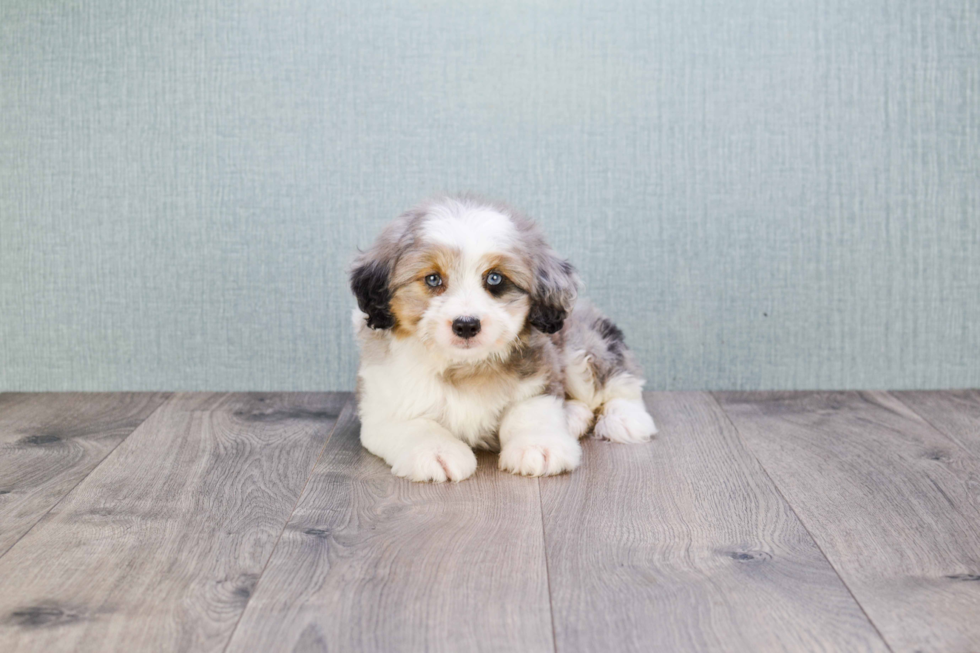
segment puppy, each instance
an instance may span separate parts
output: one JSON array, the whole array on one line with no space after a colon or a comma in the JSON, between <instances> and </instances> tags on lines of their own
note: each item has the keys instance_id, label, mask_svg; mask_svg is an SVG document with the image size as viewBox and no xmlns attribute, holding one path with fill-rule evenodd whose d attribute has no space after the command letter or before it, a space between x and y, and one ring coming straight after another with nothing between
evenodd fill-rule
<instances>
[{"instance_id":1,"label":"puppy","mask_svg":"<svg viewBox=\"0 0 980 653\"><path fill-rule=\"evenodd\" d=\"M352 317L361 352L357 390L362 446L387 462L395 475L418 481L460 481L472 475L478 465L472 448L499 450L499 469L528 476L552 475L576 469L581 459L580 437L592 430L597 437L621 443L645 442L657 432L640 396L644 381L620 330L593 307L576 303L578 279L573 267L554 252L530 220L508 206L467 195L435 198L403 214L385 228L371 248L356 259L349 280L359 308Z\"/></svg>"}]
</instances>

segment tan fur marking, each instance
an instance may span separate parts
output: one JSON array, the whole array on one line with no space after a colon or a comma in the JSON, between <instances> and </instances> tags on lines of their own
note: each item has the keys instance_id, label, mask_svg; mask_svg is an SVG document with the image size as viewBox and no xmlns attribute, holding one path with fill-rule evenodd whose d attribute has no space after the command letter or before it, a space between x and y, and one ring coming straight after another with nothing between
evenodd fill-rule
<instances>
[{"instance_id":1,"label":"tan fur marking","mask_svg":"<svg viewBox=\"0 0 980 653\"><path fill-rule=\"evenodd\" d=\"M422 281L427 274L437 272L446 277L457 267L461 254L456 248L440 245L432 245L407 252L398 262L392 276L392 284L395 288L418 281Z\"/></svg>"},{"instance_id":2,"label":"tan fur marking","mask_svg":"<svg viewBox=\"0 0 980 653\"><path fill-rule=\"evenodd\" d=\"M455 248L444 246L431 246L410 253L399 260L392 277L395 289L391 301L391 310L395 318L394 335L399 338L405 338L415 334L418 324L428 307L431 298L445 292L454 268L458 266L460 254ZM425 277L435 272L443 278L443 285L431 289L425 282Z\"/></svg>"},{"instance_id":3,"label":"tan fur marking","mask_svg":"<svg viewBox=\"0 0 980 653\"><path fill-rule=\"evenodd\" d=\"M432 295L423 282L414 282L401 287L395 292L390 304L391 310L395 318L394 335L399 338L409 337L415 333L418 324L429 305Z\"/></svg>"},{"instance_id":4,"label":"tan fur marking","mask_svg":"<svg viewBox=\"0 0 980 653\"><path fill-rule=\"evenodd\" d=\"M529 291L533 278L533 272L518 257L505 253L496 253L484 256L480 261L480 265L483 270L487 272L494 270L499 272L508 278L515 284L526 291Z\"/></svg>"}]
</instances>

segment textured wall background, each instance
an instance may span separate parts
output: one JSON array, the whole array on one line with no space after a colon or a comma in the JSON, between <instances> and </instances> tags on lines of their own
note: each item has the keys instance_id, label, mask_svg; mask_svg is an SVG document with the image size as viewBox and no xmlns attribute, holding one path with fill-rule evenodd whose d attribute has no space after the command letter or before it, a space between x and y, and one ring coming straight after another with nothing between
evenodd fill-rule
<instances>
[{"instance_id":1,"label":"textured wall background","mask_svg":"<svg viewBox=\"0 0 980 653\"><path fill-rule=\"evenodd\" d=\"M596 303L619 321L647 367L651 388L980 387L980 7L975 0L753 0L439 1L361 2L133 0L129 2L4 0L0 8L0 389L334 389L351 387L355 363L344 269L356 245L365 246L386 221L431 191L470 189L507 199L540 220L558 248L576 262Z\"/></svg>"}]
</instances>

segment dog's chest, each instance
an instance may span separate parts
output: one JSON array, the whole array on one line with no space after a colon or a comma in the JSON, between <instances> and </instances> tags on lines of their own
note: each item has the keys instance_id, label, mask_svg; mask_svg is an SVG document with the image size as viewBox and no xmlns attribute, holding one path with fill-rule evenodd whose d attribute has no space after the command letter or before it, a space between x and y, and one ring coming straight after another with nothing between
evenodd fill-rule
<instances>
[{"instance_id":1,"label":"dog's chest","mask_svg":"<svg viewBox=\"0 0 980 653\"><path fill-rule=\"evenodd\" d=\"M454 435L472 446L493 444L500 422L509 407L543 392L545 383L543 377L522 377L504 370L488 370L478 373L428 368L418 363L425 358L412 351L395 350L383 365L363 365L359 373L370 409L393 419L429 418L437 421Z\"/></svg>"},{"instance_id":2,"label":"dog's chest","mask_svg":"<svg viewBox=\"0 0 980 653\"><path fill-rule=\"evenodd\" d=\"M504 375L496 376L489 375L465 379L438 378L432 388L435 392L432 408L438 415L437 419L456 436L473 446L490 444L495 440L500 422L509 407L539 392L541 383L533 378L524 380Z\"/></svg>"},{"instance_id":3,"label":"dog's chest","mask_svg":"<svg viewBox=\"0 0 980 653\"><path fill-rule=\"evenodd\" d=\"M484 384L458 384L440 383L442 398L436 407L440 412L440 420L451 432L472 445L488 442L494 438L502 415L513 401L514 389L513 384L502 383Z\"/></svg>"}]
</instances>

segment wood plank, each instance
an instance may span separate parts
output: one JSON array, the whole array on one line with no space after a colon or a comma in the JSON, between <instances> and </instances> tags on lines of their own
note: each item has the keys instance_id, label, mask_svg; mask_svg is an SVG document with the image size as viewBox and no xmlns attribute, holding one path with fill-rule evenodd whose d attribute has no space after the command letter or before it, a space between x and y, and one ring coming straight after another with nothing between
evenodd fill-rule
<instances>
[{"instance_id":1,"label":"wood plank","mask_svg":"<svg viewBox=\"0 0 980 653\"><path fill-rule=\"evenodd\" d=\"M359 427L352 406L327 447L232 640L229 651L301 650L306 651L553 651L537 481L497 471L495 455L481 454L476 475L458 484L417 484L393 476L385 463L364 450L359 444Z\"/></svg>"},{"instance_id":2,"label":"wood plank","mask_svg":"<svg viewBox=\"0 0 980 653\"><path fill-rule=\"evenodd\" d=\"M570 475L541 480L541 487L556 636L559 651L881 651L888 650L851 595L754 458L746 450L718 404L706 393L650 393L645 397L662 433L648 445L620 445L587 440L581 469Z\"/></svg>"},{"instance_id":3,"label":"wood plank","mask_svg":"<svg viewBox=\"0 0 980 653\"><path fill-rule=\"evenodd\" d=\"M891 393L941 432L976 456L980 459L980 391L973 389L968 390L922 391L900 391Z\"/></svg>"},{"instance_id":4,"label":"wood plank","mask_svg":"<svg viewBox=\"0 0 980 653\"><path fill-rule=\"evenodd\" d=\"M347 395L327 394L245 395L184 394L175 396L156 411L0 561L4 590L0 595L0 650L35 651L207 651L223 649L326 441Z\"/></svg>"},{"instance_id":5,"label":"wood plank","mask_svg":"<svg viewBox=\"0 0 980 653\"><path fill-rule=\"evenodd\" d=\"M718 397L751 450L758 457L894 652L976 651L980 637L980 516L979 461L925 422L898 400L884 392L844 393L774 393L746 394L718 393Z\"/></svg>"},{"instance_id":6,"label":"wood plank","mask_svg":"<svg viewBox=\"0 0 980 653\"><path fill-rule=\"evenodd\" d=\"M0 557L92 470L170 395L165 393L11 393L0 396Z\"/></svg>"}]
</instances>

